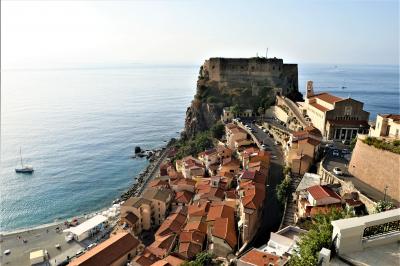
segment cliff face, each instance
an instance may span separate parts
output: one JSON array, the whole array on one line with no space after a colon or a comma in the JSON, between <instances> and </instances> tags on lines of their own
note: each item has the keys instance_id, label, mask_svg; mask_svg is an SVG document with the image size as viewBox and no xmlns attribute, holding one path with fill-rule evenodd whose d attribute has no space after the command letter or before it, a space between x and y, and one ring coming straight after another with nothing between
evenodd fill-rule
<instances>
[{"instance_id":1,"label":"cliff face","mask_svg":"<svg viewBox=\"0 0 400 266\"><path fill-rule=\"evenodd\" d=\"M244 109L251 109L256 112L259 107L267 108L274 103L276 94L287 96L297 101L302 99L302 95L298 91L298 72L296 64L283 64L283 59L249 58L230 59L226 58L209 58L200 68L196 94L191 105L187 110L186 115L184 137L191 137L197 133L208 129L216 122L220 119L223 107L238 105Z\"/></svg>"}]
</instances>

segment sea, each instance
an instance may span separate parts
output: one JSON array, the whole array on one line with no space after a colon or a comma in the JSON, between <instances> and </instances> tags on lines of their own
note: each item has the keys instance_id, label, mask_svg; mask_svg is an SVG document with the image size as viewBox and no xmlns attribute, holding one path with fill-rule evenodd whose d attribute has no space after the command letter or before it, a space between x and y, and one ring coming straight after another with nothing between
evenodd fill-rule
<instances>
[{"instance_id":1,"label":"sea","mask_svg":"<svg viewBox=\"0 0 400 266\"><path fill-rule=\"evenodd\" d=\"M49 69L6 69L1 71L1 125L0 192L0 232L32 227L65 219L99 210L108 206L133 184L135 176L148 165L147 159L130 159L136 145L148 149L160 148L171 138L178 137L184 126L185 113L195 93L199 65L153 65L135 64L131 65L108 65L84 67ZM399 66L317 65L299 65L299 89L304 95L306 81L314 80L314 91L327 91L342 97L350 97L365 103L364 109L370 112L370 119L374 120L377 113L399 113ZM18 174L13 170L20 165L20 149L24 164L31 164L36 169L32 175Z\"/></svg>"}]
</instances>

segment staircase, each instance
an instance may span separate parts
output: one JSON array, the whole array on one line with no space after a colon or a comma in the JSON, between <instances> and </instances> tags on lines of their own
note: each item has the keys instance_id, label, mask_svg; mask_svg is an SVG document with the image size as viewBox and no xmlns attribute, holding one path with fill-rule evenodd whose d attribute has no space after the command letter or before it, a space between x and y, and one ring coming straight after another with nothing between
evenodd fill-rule
<instances>
[{"instance_id":1,"label":"staircase","mask_svg":"<svg viewBox=\"0 0 400 266\"><path fill-rule=\"evenodd\" d=\"M291 182L289 190L289 194L287 199L286 208L284 214L283 221L281 225L280 229L285 227L289 225L294 225L294 215L297 209L296 205L293 201L293 193L294 193L302 178L303 177L297 174L292 174L291 178Z\"/></svg>"}]
</instances>

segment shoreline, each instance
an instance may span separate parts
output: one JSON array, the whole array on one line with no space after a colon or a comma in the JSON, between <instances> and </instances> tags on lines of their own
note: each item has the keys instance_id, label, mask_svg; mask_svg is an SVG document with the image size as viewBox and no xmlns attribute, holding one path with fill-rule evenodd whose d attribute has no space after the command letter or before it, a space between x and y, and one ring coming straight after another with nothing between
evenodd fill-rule
<instances>
[{"instance_id":1,"label":"shoreline","mask_svg":"<svg viewBox=\"0 0 400 266\"><path fill-rule=\"evenodd\" d=\"M168 143L158 149L160 149L159 156L155 155L151 158L153 158L145 168L135 176L132 179L136 182L129 186L127 190L117 197L118 200L122 201L132 196L140 196L150 180L154 178L154 174L156 173L159 166L165 158L170 146ZM58 221L51 222L29 227L18 228L4 231L0 231L0 244L3 237L8 237L19 234L41 230L54 227L61 225L64 225L64 222L76 218L81 221L86 220L94 215L102 212L112 206L113 202L110 202L111 205L107 205L99 210L90 212L85 214L78 214L72 217L66 218L61 219Z\"/></svg>"}]
</instances>

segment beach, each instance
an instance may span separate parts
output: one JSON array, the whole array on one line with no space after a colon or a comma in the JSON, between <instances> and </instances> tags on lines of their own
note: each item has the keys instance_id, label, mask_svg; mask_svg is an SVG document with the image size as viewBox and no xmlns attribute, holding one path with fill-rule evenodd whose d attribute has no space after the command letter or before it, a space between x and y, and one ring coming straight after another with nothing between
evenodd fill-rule
<instances>
[{"instance_id":1,"label":"beach","mask_svg":"<svg viewBox=\"0 0 400 266\"><path fill-rule=\"evenodd\" d=\"M69 256L70 258L74 256L78 250L85 248L91 243L104 241L106 238L101 239L98 241L95 237L86 239L82 242L74 241L67 243L65 239L65 235L62 231L67 228L63 221L41 225L33 228L21 229L8 232L4 232L0 234L0 265L14 265L19 266L26 265L30 265L29 256L30 252L43 249L48 251L50 265L55 265L64 260ZM133 179L137 181L121 196L121 199L129 198L131 196L137 196L141 194L150 180L158 175L160 165L165 159L170 148L167 146L154 156L152 162L138 175ZM80 224L96 214L100 214L109 208L106 208L89 214L85 214L66 220L70 221L76 218ZM110 221L110 224L115 225L120 217L116 217L116 219ZM12 252L8 255L4 255L4 251L8 249ZM60 245L59 250L54 246Z\"/></svg>"}]
</instances>

